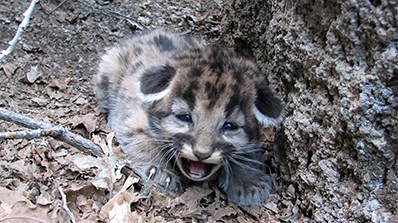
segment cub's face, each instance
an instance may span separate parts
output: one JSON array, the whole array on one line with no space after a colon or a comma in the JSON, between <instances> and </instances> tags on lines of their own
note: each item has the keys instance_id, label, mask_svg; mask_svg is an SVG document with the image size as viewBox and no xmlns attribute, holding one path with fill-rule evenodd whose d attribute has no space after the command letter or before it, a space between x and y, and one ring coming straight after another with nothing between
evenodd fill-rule
<instances>
[{"instance_id":1,"label":"cub's face","mask_svg":"<svg viewBox=\"0 0 398 223\"><path fill-rule=\"evenodd\" d=\"M281 121L282 106L264 83L264 78L258 71L253 63L236 57L232 52L213 46L203 50L189 51L174 57L170 63L145 71L140 80L140 96L148 110L148 119L150 123L150 131L154 138L167 142L165 148L160 148L167 158L175 160L181 172L189 179L199 181L208 179L221 167L228 167L229 163L246 163L250 153L258 152L261 125L277 124Z\"/></svg>"}]
</instances>

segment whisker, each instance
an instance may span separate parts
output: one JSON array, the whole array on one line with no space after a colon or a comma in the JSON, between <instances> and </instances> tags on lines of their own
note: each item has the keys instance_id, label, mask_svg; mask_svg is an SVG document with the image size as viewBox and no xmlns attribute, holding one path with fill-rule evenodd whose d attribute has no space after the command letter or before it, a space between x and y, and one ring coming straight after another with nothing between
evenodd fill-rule
<instances>
[{"instance_id":1,"label":"whisker","mask_svg":"<svg viewBox=\"0 0 398 223\"><path fill-rule=\"evenodd\" d=\"M160 159L159 164L162 164L163 162L167 165L169 164L172 159L174 155L174 150L176 150L172 147L169 146L164 149L167 149L166 152L165 151L162 155L162 158Z\"/></svg>"},{"instance_id":2,"label":"whisker","mask_svg":"<svg viewBox=\"0 0 398 223\"><path fill-rule=\"evenodd\" d=\"M174 149L173 153L173 157L174 157L176 161L181 158L181 155L178 149ZM174 162L173 165L173 169L177 168L176 167L177 162Z\"/></svg>"},{"instance_id":3,"label":"whisker","mask_svg":"<svg viewBox=\"0 0 398 223\"><path fill-rule=\"evenodd\" d=\"M167 143L173 143L173 141L172 140L162 139L153 139L152 141L156 142Z\"/></svg>"},{"instance_id":4,"label":"whisker","mask_svg":"<svg viewBox=\"0 0 398 223\"><path fill-rule=\"evenodd\" d=\"M255 164L262 165L264 164L260 161L253 159L248 158L244 156L237 155L233 154L235 155L231 156L232 158L243 161Z\"/></svg>"},{"instance_id":5,"label":"whisker","mask_svg":"<svg viewBox=\"0 0 398 223\"><path fill-rule=\"evenodd\" d=\"M244 168L250 169L250 170L258 172L258 171L262 171L257 168L251 166L245 163L240 162L236 160L232 157L231 156L229 160L233 162L235 164L240 166L241 168L243 164Z\"/></svg>"},{"instance_id":6,"label":"whisker","mask_svg":"<svg viewBox=\"0 0 398 223\"><path fill-rule=\"evenodd\" d=\"M169 150L164 153L161 153L161 157L159 161L158 162L159 166L160 165L166 164L165 160L166 162L167 160Z\"/></svg>"},{"instance_id":7,"label":"whisker","mask_svg":"<svg viewBox=\"0 0 398 223\"><path fill-rule=\"evenodd\" d=\"M176 160L179 159L180 155L179 157L179 153L178 150L174 149L173 153L173 157L174 156ZM178 162L174 162L173 165L173 169L175 169L175 167L177 163Z\"/></svg>"},{"instance_id":8,"label":"whisker","mask_svg":"<svg viewBox=\"0 0 398 223\"><path fill-rule=\"evenodd\" d=\"M171 143L174 141L166 139L160 139L148 138L143 140L138 140L137 139L136 144L147 142L154 142L167 143Z\"/></svg>"},{"instance_id":9,"label":"whisker","mask_svg":"<svg viewBox=\"0 0 398 223\"><path fill-rule=\"evenodd\" d=\"M172 149L168 152L170 152L169 155L168 159L167 160L167 164L171 162L173 158L174 156L175 158L175 151L176 150Z\"/></svg>"},{"instance_id":10,"label":"whisker","mask_svg":"<svg viewBox=\"0 0 398 223\"><path fill-rule=\"evenodd\" d=\"M221 186L225 188L223 189L227 189L229 187L229 183L232 170L232 168L228 160L226 160L225 159L224 164L226 175L225 183L222 185Z\"/></svg>"},{"instance_id":11,"label":"whisker","mask_svg":"<svg viewBox=\"0 0 398 223\"><path fill-rule=\"evenodd\" d=\"M248 149L241 149L233 152L236 154L245 154L252 153L261 152L265 151L261 148L252 148Z\"/></svg>"},{"instance_id":12,"label":"whisker","mask_svg":"<svg viewBox=\"0 0 398 223\"><path fill-rule=\"evenodd\" d=\"M169 149L171 145L170 144L166 144L161 146L160 145L157 149L160 151L151 159L151 162L154 162L157 158L158 160L159 156L163 156L165 152L163 152ZM160 162L159 164L161 164Z\"/></svg>"}]
</instances>

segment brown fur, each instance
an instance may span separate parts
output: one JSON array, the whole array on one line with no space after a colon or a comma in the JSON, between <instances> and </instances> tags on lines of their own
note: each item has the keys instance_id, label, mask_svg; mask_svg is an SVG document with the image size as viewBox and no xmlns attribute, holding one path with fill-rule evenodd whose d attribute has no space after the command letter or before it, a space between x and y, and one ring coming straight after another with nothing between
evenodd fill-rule
<instances>
[{"instance_id":1,"label":"brown fur","mask_svg":"<svg viewBox=\"0 0 398 223\"><path fill-rule=\"evenodd\" d=\"M102 111L109 113L108 119L110 127L115 130L117 138L123 150L134 165L144 165L148 167L147 177L155 179L159 184L176 191L182 191L181 177L199 181L208 179L217 172L219 185L226 193L231 201L241 205L258 205L269 196L271 189L271 178L263 172L260 144L261 140L259 130L262 125L279 123L282 119L282 106L267 87L263 76L252 62L238 57L232 51L216 46L207 46L194 39L173 34L159 30L131 38L110 49L103 57L97 74L94 79L95 89Z\"/></svg>"}]
</instances>

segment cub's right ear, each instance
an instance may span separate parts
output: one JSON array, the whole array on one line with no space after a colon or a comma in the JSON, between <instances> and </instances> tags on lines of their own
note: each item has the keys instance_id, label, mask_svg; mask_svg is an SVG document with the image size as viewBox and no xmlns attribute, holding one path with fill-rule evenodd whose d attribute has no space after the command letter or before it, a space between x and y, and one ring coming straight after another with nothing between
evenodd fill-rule
<instances>
[{"instance_id":1,"label":"cub's right ear","mask_svg":"<svg viewBox=\"0 0 398 223\"><path fill-rule=\"evenodd\" d=\"M257 85L257 95L253 111L258 121L263 125L275 125L273 126L279 125L283 121L284 115L282 103L279 99L275 97L270 88L264 83Z\"/></svg>"},{"instance_id":2,"label":"cub's right ear","mask_svg":"<svg viewBox=\"0 0 398 223\"><path fill-rule=\"evenodd\" d=\"M145 102L154 102L159 100L163 98L168 94L170 90L169 86L172 79L176 75L176 70L172 66L168 65L162 65L147 69L142 75L140 79L139 86L139 91L138 96Z\"/></svg>"}]
</instances>

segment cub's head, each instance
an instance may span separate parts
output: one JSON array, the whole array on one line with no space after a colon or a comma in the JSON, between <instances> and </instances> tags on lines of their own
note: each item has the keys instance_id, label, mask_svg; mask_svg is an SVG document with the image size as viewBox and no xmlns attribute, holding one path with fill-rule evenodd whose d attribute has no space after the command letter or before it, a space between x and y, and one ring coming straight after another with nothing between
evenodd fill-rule
<instances>
[{"instance_id":1,"label":"cub's head","mask_svg":"<svg viewBox=\"0 0 398 223\"><path fill-rule=\"evenodd\" d=\"M251 158L250 154L258 154L258 148L260 140L260 125L278 125L282 120L282 105L267 86L264 78L252 62L238 57L232 52L216 46L212 46L204 49L190 51L177 55L167 64L147 70L141 77L139 95L148 109L151 133L156 138L170 143L161 151L168 159L175 159L180 170L187 178L197 181L209 179L222 165L227 168L232 163L245 165Z\"/></svg>"}]
</instances>

